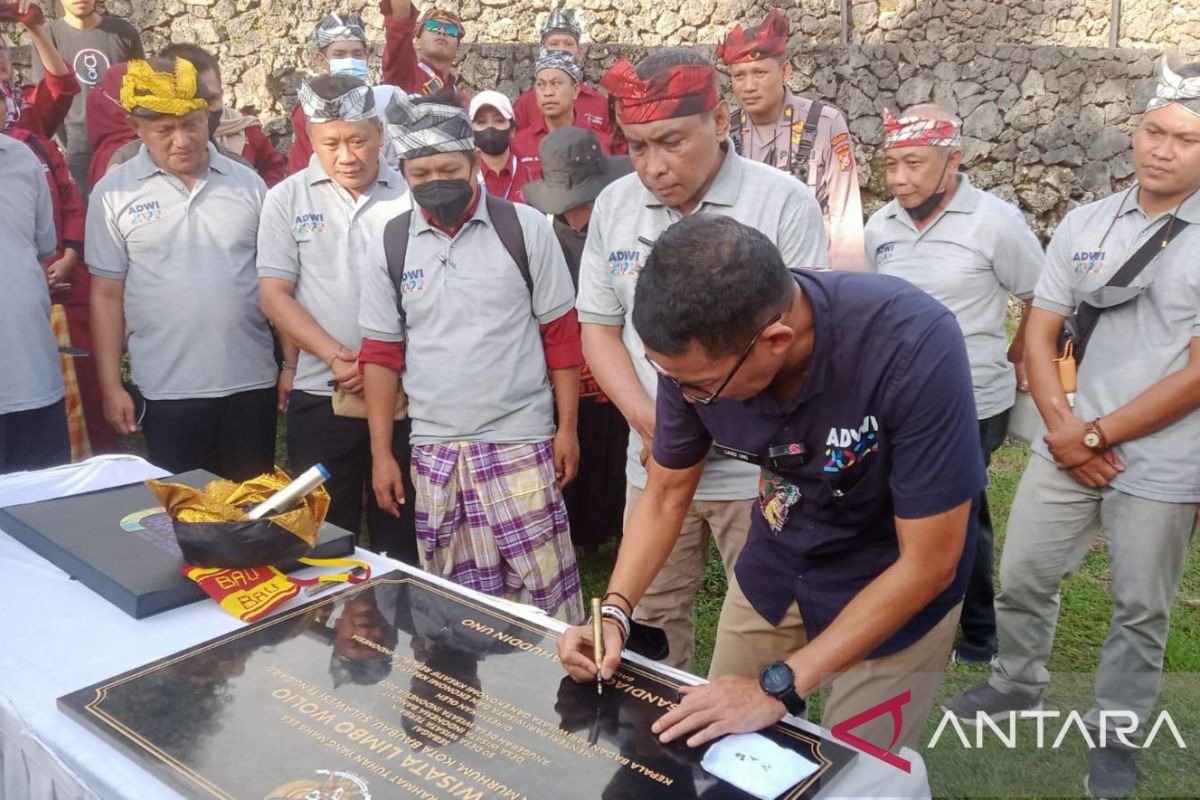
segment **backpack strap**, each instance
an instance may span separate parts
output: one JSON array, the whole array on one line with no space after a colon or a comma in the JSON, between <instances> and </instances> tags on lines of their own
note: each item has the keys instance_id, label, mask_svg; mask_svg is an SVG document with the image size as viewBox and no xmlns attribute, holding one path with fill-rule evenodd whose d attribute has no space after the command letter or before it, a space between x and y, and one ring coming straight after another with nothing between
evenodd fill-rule
<instances>
[{"instance_id":1,"label":"backpack strap","mask_svg":"<svg viewBox=\"0 0 1200 800\"><path fill-rule=\"evenodd\" d=\"M491 194L485 196L488 212L497 234L505 248L516 264L531 296L533 292L533 283L523 233L514 204ZM402 324L406 324L406 316L403 306L403 280L413 211L411 210L390 220L384 228L383 241L389 276L396 289L397 310Z\"/></svg>"},{"instance_id":2,"label":"backpack strap","mask_svg":"<svg viewBox=\"0 0 1200 800\"><path fill-rule=\"evenodd\" d=\"M488 193L485 197L487 209L495 230L506 250L517 266L532 298L533 284L523 232L515 206L512 202Z\"/></svg>"},{"instance_id":3,"label":"backpack strap","mask_svg":"<svg viewBox=\"0 0 1200 800\"><path fill-rule=\"evenodd\" d=\"M403 307L403 293L402 288L411 222L413 212L410 210L388 221L384 229L383 239L385 255L389 275L396 290L396 299L397 309L402 325L405 323L405 313Z\"/></svg>"}]
</instances>

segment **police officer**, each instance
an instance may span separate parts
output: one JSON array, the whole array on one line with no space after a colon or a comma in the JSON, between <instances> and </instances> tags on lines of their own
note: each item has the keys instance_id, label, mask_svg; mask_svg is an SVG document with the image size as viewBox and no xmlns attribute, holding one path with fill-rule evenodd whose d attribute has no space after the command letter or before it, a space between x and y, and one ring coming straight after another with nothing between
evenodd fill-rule
<instances>
[{"instance_id":1,"label":"police officer","mask_svg":"<svg viewBox=\"0 0 1200 800\"><path fill-rule=\"evenodd\" d=\"M824 216L829 243L831 267L835 269L863 269L863 213L852 142L843 112L825 102L798 96L787 87L793 70L787 59L790 24L778 9L772 11L760 25L746 29L737 25L718 48L717 55L729 67L732 89L739 105L731 115L730 137L740 155L778 167L807 184L816 196Z\"/></svg>"}]
</instances>

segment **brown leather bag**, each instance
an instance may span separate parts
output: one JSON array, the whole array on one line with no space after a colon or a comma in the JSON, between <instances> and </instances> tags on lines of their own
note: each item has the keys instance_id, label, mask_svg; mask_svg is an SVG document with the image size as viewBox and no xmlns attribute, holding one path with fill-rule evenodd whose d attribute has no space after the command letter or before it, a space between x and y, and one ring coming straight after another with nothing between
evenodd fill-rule
<instances>
[{"instance_id":1,"label":"brown leather bag","mask_svg":"<svg viewBox=\"0 0 1200 800\"><path fill-rule=\"evenodd\" d=\"M334 389L332 399L333 413L337 416L361 419L367 419L365 400L363 394L352 394L345 391L339 386ZM402 385L398 385L393 420L404 420L407 416L407 396L403 389Z\"/></svg>"}]
</instances>

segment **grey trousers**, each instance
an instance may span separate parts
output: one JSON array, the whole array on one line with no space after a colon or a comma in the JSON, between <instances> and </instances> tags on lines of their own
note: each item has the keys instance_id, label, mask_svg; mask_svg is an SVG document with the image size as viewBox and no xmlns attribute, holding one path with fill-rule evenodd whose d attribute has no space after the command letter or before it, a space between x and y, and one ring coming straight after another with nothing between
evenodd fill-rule
<instances>
[{"instance_id":1,"label":"grey trousers","mask_svg":"<svg viewBox=\"0 0 1200 800\"><path fill-rule=\"evenodd\" d=\"M1105 533L1111 564L1110 592L1116 604L1094 683L1096 705L1084 719L1087 726L1099 729L1099 710L1134 712L1138 718L1139 732L1151 713L1159 688L1171 606L1180 582L1196 518L1197 505L1146 500L1111 488L1095 489L1081 485L1051 462L1034 454L1023 476L1012 505L1000 565L1000 592L996 598L999 650L990 683L999 691L1038 695L1051 681L1046 665L1052 647L1059 611L1059 588L1065 575L1076 568L1100 529Z\"/></svg>"}]
</instances>

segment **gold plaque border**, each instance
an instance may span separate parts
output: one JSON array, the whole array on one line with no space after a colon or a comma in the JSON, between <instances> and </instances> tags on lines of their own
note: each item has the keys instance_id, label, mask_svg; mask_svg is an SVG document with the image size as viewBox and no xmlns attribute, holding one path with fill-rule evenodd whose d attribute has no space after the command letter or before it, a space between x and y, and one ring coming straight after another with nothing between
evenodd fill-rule
<instances>
[{"instance_id":1,"label":"gold plaque border","mask_svg":"<svg viewBox=\"0 0 1200 800\"><path fill-rule=\"evenodd\" d=\"M470 598L443 588L414 575L407 575L401 579L379 578L312 604L306 604L285 614L247 626L241 630L212 641L208 645L192 648L174 657L96 686L96 695L83 709L152 755L220 800L238 800L226 791L112 716L101 707L109 690L251 634L269 626L278 624L326 605L346 599L372 586L383 584L416 584L441 596L541 636L554 635L553 631L494 607L482 604ZM821 750L822 740L798 729L776 724L771 729L791 738L811 745L820 763L817 771L783 795L780 800L797 800L832 767L833 763ZM682 684L629 662L622 662L621 668L677 691Z\"/></svg>"}]
</instances>

